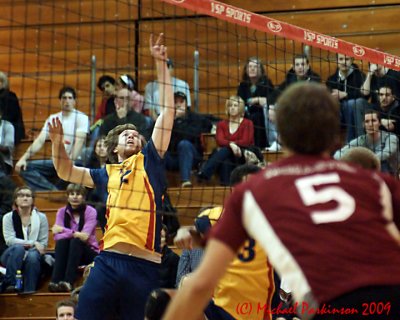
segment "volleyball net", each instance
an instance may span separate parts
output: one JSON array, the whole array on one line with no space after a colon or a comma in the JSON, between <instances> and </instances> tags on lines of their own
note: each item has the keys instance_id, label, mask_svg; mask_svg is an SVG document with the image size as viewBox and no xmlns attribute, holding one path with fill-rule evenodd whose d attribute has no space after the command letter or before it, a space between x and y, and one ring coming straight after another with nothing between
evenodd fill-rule
<instances>
[{"instance_id":1,"label":"volleyball net","mask_svg":"<svg viewBox=\"0 0 400 320\"><path fill-rule=\"evenodd\" d=\"M390 21L398 20L399 6L387 0L384 5L367 6L349 1L347 5L332 4L330 8L322 1L317 1L313 10L307 10L305 1L289 1L284 4L234 0L223 2L208 0L74 0L20 1L16 0L4 2L4 14L0 19L0 62L0 70L8 75L11 90L17 94L23 113L27 138L32 139L37 135L47 117L61 110L57 92L62 86L69 85L77 89L77 108L89 115L92 122L97 108L102 98L102 92L95 86L100 75L108 74L116 78L122 74L130 74L135 81L135 90L144 96L146 84L156 79L154 62L149 53L148 42L150 34L164 33L169 56L173 62L174 68L173 75L189 84L191 91L191 109L201 113L210 114L221 119L225 118L225 101L229 96L237 94L245 66L250 57L257 57L265 69L265 74L270 80L276 93L269 98L266 111L272 105L288 75L296 75L293 66L295 57L305 56L312 71L325 83L338 69L338 54L354 58L354 62L365 77L372 63L393 70L400 70L399 50L396 46L394 37L398 31L396 23L390 27L379 21L383 19ZM218 203L221 199L213 200L212 194L202 192L199 207ZM186 191L189 207L196 199L193 193ZM399 79L395 73L388 77L400 88ZM50 157L48 148L37 157ZM19 153L14 158L18 160L23 148L17 147ZM372 28L364 27L368 23Z\"/></svg>"}]
</instances>

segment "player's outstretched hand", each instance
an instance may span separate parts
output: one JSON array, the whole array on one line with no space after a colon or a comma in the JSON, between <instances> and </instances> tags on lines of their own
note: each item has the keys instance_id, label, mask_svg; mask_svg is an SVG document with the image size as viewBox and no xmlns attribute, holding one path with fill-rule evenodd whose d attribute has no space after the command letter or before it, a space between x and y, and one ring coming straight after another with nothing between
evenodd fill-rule
<instances>
[{"instance_id":1,"label":"player's outstretched hand","mask_svg":"<svg viewBox=\"0 0 400 320\"><path fill-rule=\"evenodd\" d=\"M163 44L164 40L164 34L160 33L156 41L154 43L154 36L152 33L150 36L150 42L149 40L151 54L154 58L159 60L166 61L167 57L167 47Z\"/></svg>"},{"instance_id":2,"label":"player's outstretched hand","mask_svg":"<svg viewBox=\"0 0 400 320\"><path fill-rule=\"evenodd\" d=\"M51 140L53 143L58 142L63 142L63 135L64 137L62 123L58 117L54 118L53 118L51 122L50 121L48 126L49 130L49 136Z\"/></svg>"}]
</instances>

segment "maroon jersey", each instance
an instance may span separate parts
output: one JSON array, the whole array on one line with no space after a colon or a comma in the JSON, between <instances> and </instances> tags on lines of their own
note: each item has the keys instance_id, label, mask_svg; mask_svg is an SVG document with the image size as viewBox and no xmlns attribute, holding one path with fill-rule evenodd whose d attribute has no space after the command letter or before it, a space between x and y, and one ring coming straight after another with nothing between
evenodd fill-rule
<instances>
[{"instance_id":1,"label":"maroon jersey","mask_svg":"<svg viewBox=\"0 0 400 320\"><path fill-rule=\"evenodd\" d=\"M237 187L227 201L224 213L220 221L211 232L211 236L225 243L236 251L247 237L252 237L264 248L272 264L292 289L296 302L305 302L314 305L326 302L361 287L384 285L400 285L400 234L393 220L393 213L400 214L400 185L394 179L341 162L320 157L296 155L273 164L243 184Z\"/></svg>"}]
</instances>

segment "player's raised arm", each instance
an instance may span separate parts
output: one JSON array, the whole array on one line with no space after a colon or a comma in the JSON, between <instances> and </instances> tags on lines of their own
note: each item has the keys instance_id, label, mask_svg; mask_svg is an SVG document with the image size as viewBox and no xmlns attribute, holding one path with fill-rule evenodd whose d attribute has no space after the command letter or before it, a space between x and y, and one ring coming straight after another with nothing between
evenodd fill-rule
<instances>
[{"instance_id":1,"label":"player's raised arm","mask_svg":"<svg viewBox=\"0 0 400 320\"><path fill-rule=\"evenodd\" d=\"M64 135L62 125L60 119L56 118L49 124L49 135L52 142L52 157L55 168L59 177L64 180L70 182L84 185L88 187L93 187L94 185L93 181L89 172L89 169L81 167L76 167L68 156L64 146L63 139Z\"/></svg>"},{"instance_id":2,"label":"player's raised arm","mask_svg":"<svg viewBox=\"0 0 400 320\"><path fill-rule=\"evenodd\" d=\"M156 62L157 75L157 79L159 87L159 96L160 114L156 121L152 136L152 139L159 154L162 158L168 148L170 140L174 119L174 100L173 91L170 72L167 66L166 60L167 58L167 47L163 43L164 37L162 32L154 43L153 35L150 36L150 51Z\"/></svg>"}]
</instances>

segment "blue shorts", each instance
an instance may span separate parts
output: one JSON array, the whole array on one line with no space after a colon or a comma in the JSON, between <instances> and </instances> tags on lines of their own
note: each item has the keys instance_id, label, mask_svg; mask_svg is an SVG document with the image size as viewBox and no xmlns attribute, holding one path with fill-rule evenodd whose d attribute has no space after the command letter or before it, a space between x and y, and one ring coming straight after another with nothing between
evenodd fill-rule
<instances>
[{"instance_id":1,"label":"blue shorts","mask_svg":"<svg viewBox=\"0 0 400 320\"><path fill-rule=\"evenodd\" d=\"M235 318L233 317L227 312L222 308L216 305L215 304L213 300L211 300L208 305L204 311L204 313L207 317L210 320L235 320Z\"/></svg>"},{"instance_id":2,"label":"blue shorts","mask_svg":"<svg viewBox=\"0 0 400 320\"><path fill-rule=\"evenodd\" d=\"M120 320L144 319L144 309L147 298L151 291L159 287L159 264L131 256L106 251L102 251L94 260L94 267L91 269L90 274L79 295L79 300L77 310L76 318L80 320L98 320L107 319L118 314Z\"/></svg>"}]
</instances>

